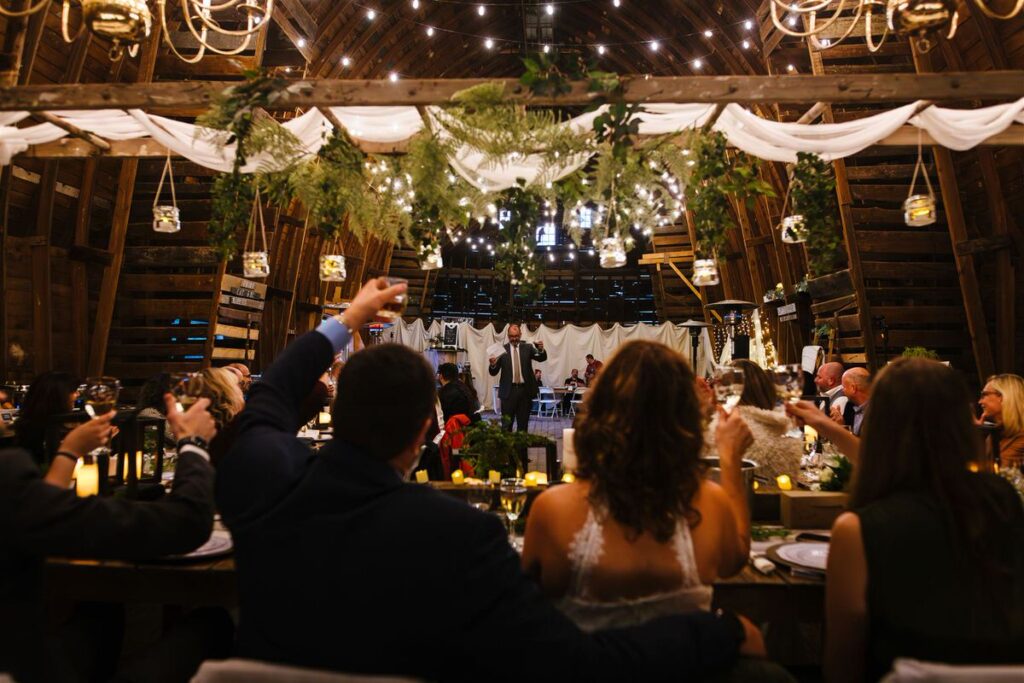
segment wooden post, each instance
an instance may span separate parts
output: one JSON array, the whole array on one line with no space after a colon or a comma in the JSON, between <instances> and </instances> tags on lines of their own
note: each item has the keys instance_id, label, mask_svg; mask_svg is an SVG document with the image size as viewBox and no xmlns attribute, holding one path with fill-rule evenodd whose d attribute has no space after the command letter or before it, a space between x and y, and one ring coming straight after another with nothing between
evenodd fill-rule
<instances>
[{"instance_id":1,"label":"wooden post","mask_svg":"<svg viewBox=\"0 0 1024 683\"><path fill-rule=\"evenodd\" d=\"M90 348L88 371L89 375L99 375L103 372L123 259L131 208L139 162L137 158L123 161L119 175L110 235L107 249L112 257L111 264L104 269L97 307L94 331ZM160 29L157 25L149 42L144 45L138 69L138 82L147 82L152 79L160 42Z\"/></svg>"},{"instance_id":2,"label":"wooden post","mask_svg":"<svg viewBox=\"0 0 1024 683\"><path fill-rule=\"evenodd\" d=\"M87 371L87 357L89 342L89 321L88 317L89 301L87 267L84 261L72 260L70 266L71 286L72 334L72 360L75 373L79 376L84 376ZM94 157L85 161L76 213L73 245L79 247L88 247L92 201L94 193L96 171L98 163Z\"/></svg>"}]
</instances>

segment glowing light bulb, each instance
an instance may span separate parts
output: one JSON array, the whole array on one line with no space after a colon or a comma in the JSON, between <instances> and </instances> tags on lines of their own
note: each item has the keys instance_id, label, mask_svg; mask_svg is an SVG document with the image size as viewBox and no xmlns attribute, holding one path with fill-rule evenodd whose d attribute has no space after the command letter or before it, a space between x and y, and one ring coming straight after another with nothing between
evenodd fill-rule
<instances>
[{"instance_id":1,"label":"glowing light bulb","mask_svg":"<svg viewBox=\"0 0 1024 683\"><path fill-rule=\"evenodd\" d=\"M703 32L703 36L706 38L712 38L714 34L712 29L708 29Z\"/></svg>"},{"instance_id":2,"label":"glowing light bulb","mask_svg":"<svg viewBox=\"0 0 1024 683\"><path fill-rule=\"evenodd\" d=\"M545 44L543 47L543 52L546 54L550 52L550 45Z\"/></svg>"},{"instance_id":3,"label":"glowing light bulb","mask_svg":"<svg viewBox=\"0 0 1024 683\"><path fill-rule=\"evenodd\" d=\"M366 16L368 20L373 21L376 17L376 11L372 9L368 9L366 13Z\"/></svg>"},{"instance_id":4,"label":"glowing light bulb","mask_svg":"<svg viewBox=\"0 0 1024 683\"><path fill-rule=\"evenodd\" d=\"M620 7L621 3L621 1L619 0L613 0L612 5L613 3L613 7L617 8Z\"/></svg>"},{"instance_id":5,"label":"glowing light bulb","mask_svg":"<svg viewBox=\"0 0 1024 683\"><path fill-rule=\"evenodd\" d=\"M749 40L743 40L741 44L742 48L745 50L749 49L751 45Z\"/></svg>"},{"instance_id":6,"label":"glowing light bulb","mask_svg":"<svg viewBox=\"0 0 1024 683\"><path fill-rule=\"evenodd\" d=\"M605 46L601 45L597 45L597 52L602 55L605 54L606 50Z\"/></svg>"},{"instance_id":7,"label":"glowing light bulb","mask_svg":"<svg viewBox=\"0 0 1024 683\"><path fill-rule=\"evenodd\" d=\"M341 60L341 62L342 66L348 68L351 64L351 59L347 56L343 56Z\"/></svg>"},{"instance_id":8,"label":"glowing light bulb","mask_svg":"<svg viewBox=\"0 0 1024 683\"><path fill-rule=\"evenodd\" d=\"M426 35L431 38L434 34L435 30L433 27L428 26L426 29Z\"/></svg>"},{"instance_id":9,"label":"glowing light bulb","mask_svg":"<svg viewBox=\"0 0 1024 683\"><path fill-rule=\"evenodd\" d=\"M477 10L478 15L482 17L486 14L486 6L484 5L478 5Z\"/></svg>"},{"instance_id":10,"label":"glowing light bulb","mask_svg":"<svg viewBox=\"0 0 1024 683\"><path fill-rule=\"evenodd\" d=\"M306 39L304 38L300 38L297 42L297 46L298 48L302 48L306 47L307 43Z\"/></svg>"},{"instance_id":11,"label":"glowing light bulb","mask_svg":"<svg viewBox=\"0 0 1024 683\"><path fill-rule=\"evenodd\" d=\"M700 58L693 60L692 64L694 69L701 69L703 65L703 62Z\"/></svg>"},{"instance_id":12,"label":"glowing light bulb","mask_svg":"<svg viewBox=\"0 0 1024 683\"><path fill-rule=\"evenodd\" d=\"M754 26L754 22L753 21L749 19L745 21L743 25L745 30L752 30Z\"/></svg>"},{"instance_id":13,"label":"glowing light bulb","mask_svg":"<svg viewBox=\"0 0 1024 683\"><path fill-rule=\"evenodd\" d=\"M487 38L484 42L485 48L489 50L493 49L494 45L494 43L493 39L489 38Z\"/></svg>"},{"instance_id":14,"label":"glowing light bulb","mask_svg":"<svg viewBox=\"0 0 1024 683\"><path fill-rule=\"evenodd\" d=\"M650 46L651 50L656 52L660 49L660 45L659 41L651 41Z\"/></svg>"},{"instance_id":15,"label":"glowing light bulb","mask_svg":"<svg viewBox=\"0 0 1024 683\"><path fill-rule=\"evenodd\" d=\"M399 80L399 76L397 72L393 71L389 74L389 80L392 82L396 82Z\"/></svg>"},{"instance_id":16,"label":"glowing light bulb","mask_svg":"<svg viewBox=\"0 0 1024 683\"><path fill-rule=\"evenodd\" d=\"M411 4L413 9L415 10L419 9L420 5L420 4L419 0L412 0Z\"/></svg>"},{"instance_id":17,"label":"glowing light bulb","mask_svg":"<svg viewBox=\"0 0 1024 683\"><path fill-rule=\"evenodd\" d=\"M791 72L795 72L796 70L795 66L792 64L788 64L787 67L787 71Z\"/></svg>"},{"instance_id":18,"label":"glowing light bulb","mask_svg":"<svg viewBox=\"0 0 1024 683\"><path fill-rule=\"evenodd\" d=\"M550 16L554 14L555 12L555 8L553 4L549 3L548 3L545 8L546 13Z\"/></svg>"}]
</instances>

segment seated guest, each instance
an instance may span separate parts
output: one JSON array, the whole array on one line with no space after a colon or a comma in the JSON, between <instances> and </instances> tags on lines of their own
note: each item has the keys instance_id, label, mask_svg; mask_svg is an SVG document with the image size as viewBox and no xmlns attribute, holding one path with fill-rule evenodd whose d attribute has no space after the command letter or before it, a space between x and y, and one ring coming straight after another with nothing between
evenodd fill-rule
<instances>
[{"instance_id":1,"label":"seated guest","mask_svg":"<svg viewBox=\"0 0 1024 683\"><path fill-rule=\"evenodd\" d=\"M252 384L251 373L246 363L236 362L227 365L226 368L233 372L237 373L239 380L239 385L243 394L247 394Z\"/></svg>"},{"instance_id":2,"label":"seated guest","mask_svg":"<svg viewBox=\"0 0 1024 683\"><path fill-rule=\"evenodd\" d=\"M842 384L844 396L847 400L842 406L834 405L831 410L831 416L837 423L845 425L854 436L859 436L870 396L871 388L871 375L866 369L857 367L846 371L842 377Z\"/></svg>"},{"instance_id":3,"label":"seated guest","mask_svg":"<svg viewBox=\"0 0 1024 683\"><path fill-rule=\"evenodd\" d=\"M719 421L717 438L723 469L723 486L706 479L702 462L702 417L693 374L684 357L660 343L636 340L621 347L588 395L575 431L575 447L579 462L576 482L550 489L536 499L528 518L523 558L524 569L538 577L543 593L558 600L558 606L584 630L630 626L661 616L710 609L714 580L736 574L747 562L750 546L750 514L739 464L751 434L736 410Z\"/></svg>"},{"instance_id":4,"label":"seated guest","mask_svg":"<svg viewBox=\"0 0 1024 683\"><path fill-rule=\"evenodd\" d=\"M78 389L80 382L70 374L63 372L46 372L39 375L29 387L14 425L17 445L29 452L37 465L42 466L46 464L45 441L47 425L52 417L71 412L78 397Z\"/></svg>"},{"instance_id":5,"label":"seated guest","mask_svg":"<svg viewBox=\"0 0 1024 683\"><path fill-rule=\"evenodd\" d=\"M990 377L981 393L981 397L978 402L982 409L982 420L993 422L1000 427L999 440L999 455L1001 465L1005 467L1024 467L1024 378L1011 374L1002 374Z\"/></svg>"},{"instance_id":6,"label":"seated guest","mask_svg":"<svg viewBox=\"0 0 1024 683\"><path fill-rule=\"evenodd\" d=\"M880 372L872 394L872 409L866 417L849 507L833 524L827 572L825 679L833 682L876 681L890 670L896 657L948 663L1024 663L1024 508L1012 486L994 474L969 472L968 465L979 457L981 444L972 420L968 391L957 373L935 361L903 358L895 360Z\"/></svg>"},{"instance_id":7,"label":"seated guest","mask_svg":"<svg viewBox=\"0 0 1024 683\"><path fill-rule=\"evenodd\" d=\"M675 617L636 628L586 636L552 607L522 571L499 518L428 487L403 482L416 467L435 404L435 377L423 357L404 347L385 343L353 355L341 372L334 412L335 438L314 457L294 436L298 423L295 407L356 328L371 320L384 304L406 290L405 283L389 288L382 277L365 285L342 316L331 318L287 347L254 387L241 418L239 439L217 473L217 502L235 542L240 608L238 655L293 665L358 673L401 675L430 680L467 681L697 679L732 662L740 642L759 648L758 637L743 620L703 613ZM500 649L474 646L483 635ZM520 653L504 662L501 652Z\"/></svg>"},{"instance_id":8,"label":"seated guest","mask_svg":"<svg viewBox=\"0 0 1024 683\"><path fill-rule=\"evenodd\" d=\"M447 424L451 418L457 415L464 415L472 422L478 422L481 418L478 412L480 408L479 403L466 384L459 379L457 366L451 362L439 365L437 374L441 387L438 392L442 413L442 424Z\"/></svg>"},{"instance_id":9,"label":"seated guest","mask_svg":"<svg viewBox=\"0 0 1024 683\"><path fill-rule=\"evenodd\" d=\"M587 363L587 366L585 370L585 381L588 386L592 385L598 373L604 365L601 361L596 360L592 354L587 354L585 358Z\"/></svg>"},{"instance_id":10,"label":"seated guest","mask_svg":"<svg viewBox=\"0 0 1024 683\"><path fill-rule=\"evenodd\" d=\"M541 387L545 386L543 382L542 375L542 371L539 369L534 369L534 373L536 381L538 387Z\"/></svg>"},{"instance_id":11,"label":"seated guest","mask_svg":"<svg viewBox=\"0 0 1024 683\"><path fill-rule=\"evenodd\" d=\"M842 379L844 372L844 367L841 362L825 362L819 367L814 379L819 395L829 398L829 411L834 406L838 406L840 414L845 407L846 400L843 392Z\"/></svg>"},{"instance_id":12,"label":"seated guest","mask_svg":"<svg viewBox=\"0 0 1024 683\"><path fill-rule=\"evenodd\" d=\"M211 461L216 467L231 448L237 432L236 417L246 405L240 384L235 373L227 368L211 368L202 369L203 387L201 395L210 400L208 411L214 417L218 434L210 443L210 453Z\"/></svg>"},{"instance_id":13,"label":"seated guest","mask_svg":"<svg viewBox=\"0 0 1024 683\"><path fill-rule=\"evenodd\" d=\"M4 386L0 386L0 409L14 409L14 392L10 387Z\"/></svg>"},{"instance_id":14,"label":"seated guest","mask_svg":"<svg viewBox=\"0 0 1024 683\"><path fill-rule=\"evenodd\" d=\"M139 417L149 418L166 419L164 396L170 391L170 375L166 373L160 373L146 381L141 388L136 403L136 407L139 411ZM173 431L169 422L165 422L164 433L165 446L173 447L176 442Z\"/></svg>"},{"instance_id":15,"label":"seated guest","mask_svg":"<svg viewBox=\"0 0 1024 683\"><path fill-rule=\"evenodd\" d=\"M43 596L44 557L50 555L106 559L141 560L191 551L208 540L213 520L213 471L208 462L206 444L215 434L214 420L206 410L207 400L199 400L185 413L177 413L172 396L165 397L171 425L178 440L179 458L171 493L157 501L133 501L118 497L78 497L69 484L78 459L109 440L114 410L78 426L64 438L44 479L30 452L23 449L0 450L0 622L8 627L0 641L0 672L10 672L17 681L54 681L109 680L111 662L88 661L110 645L115 662L121 634L102 629L74 628L50 638L44 636L47 617ZM70 642L71 631L94 642ZM194 660L193 672L201 659Z\"/></svg>"},{"instance_id":16,"label":"seated guest","mask_svg":"<svg viewBox=\"0 0 1024 683\"><path fill-rule=\"evenodd\" d=\"M586 387L587 385L586 381L580 377L578 369L573 368L569 377L565 379L564 386L568 388Z\"/></svg>"},{"instance_id":17,"label":"seated guest","mask_svg":"<svg viewBox=\"0 0 1024 683\"><path fill-rule=\"evenodd\" d=\"M750 428L753 438L753 443L746 453L746 457L758 463L757 474L772 479L783 473L794 478L799 473L803 452L803 440L783 436L793 427L790 418L783 412L773 410L777 400L776 389L767 372L749 360L738 360L733 363L744 371L744 388L736 409ZM704 437L713 447L716 421L712 421Z\"/></svg>"}]
</instances>

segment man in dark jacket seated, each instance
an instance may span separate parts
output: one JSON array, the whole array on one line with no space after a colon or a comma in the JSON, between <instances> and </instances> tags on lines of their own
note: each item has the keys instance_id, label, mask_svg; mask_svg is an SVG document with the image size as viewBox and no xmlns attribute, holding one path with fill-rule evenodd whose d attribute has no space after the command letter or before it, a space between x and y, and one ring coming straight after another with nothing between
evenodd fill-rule
<instances>
[{"instance_id":1,"label":"man in dark jacket seated","mask_svg":"<svg viewBox=\"0 0 1024 683\"><path fill-rule=\"evenodd\" d=\"M457 366L452 363L445 363L438 366L437 374L441 385L438 395L440 402L445 425L451 417L461 414L467 416L471 422L478 422L481 418L478 412L480 406L469 387L459 379Z\"/></svg>"},{"instance_id":2,"label":"man in dark jacket seated","mask_svg":"<svg viewBox=\"0 0 1024 683\"><path fill-rule=\"evenodd\" d=\"M234 537L240 601L238 656L287 664L359 673L400 675L443 681L696 680L729 666L740 651L763 652L761 636L747 621L726 612L679 615L634 628L586 634L557 611L522 569L498 516L473 508L430 487L405 483L416 464L435 406L435 377L423 358L404 347L383 344L355 354L340 373L333 417L336 438L314 455L294 437L300 423L295 407L356 329L371 320L384 303L406 290L404 284L389 288L383 278L366 284L346 312L290 344L253 389L241 418L238 440L218 471L216 496L219 508Z\"/></svg>"}]
</instances>

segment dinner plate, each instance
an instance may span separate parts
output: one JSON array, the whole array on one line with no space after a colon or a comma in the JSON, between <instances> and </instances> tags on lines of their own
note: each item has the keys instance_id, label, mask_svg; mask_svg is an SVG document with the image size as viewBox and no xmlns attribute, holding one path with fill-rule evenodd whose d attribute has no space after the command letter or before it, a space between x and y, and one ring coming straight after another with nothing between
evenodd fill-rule
<instances>
[{"instance_id":1,"label":"dinner plate","mask_svg":"<svg viewBox=\"0 0 1024 683\"><path fill-rule=\"evenodd\" d=\"M826 571L829 548L829 543L815 542L794 542L773 546L771 550L780 560L789 565L822 571Z\"/></svg>"},{"instance_id":2,"label":"dinner plate","mask_svg":"<svg viewBox=\"0 0 1024 683\"><path fill-rule=\"evenodd\" d=\"M181 555L168 556L166 559L173 560L191 560L206 559L220 556L228 554L233 550L233 544L230 533L225 530L214 530L206 543L189 553Z\"/></svg>"}]
</instances>

